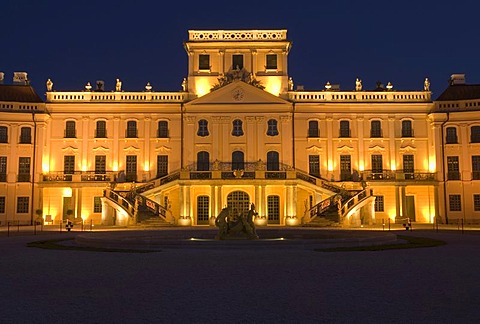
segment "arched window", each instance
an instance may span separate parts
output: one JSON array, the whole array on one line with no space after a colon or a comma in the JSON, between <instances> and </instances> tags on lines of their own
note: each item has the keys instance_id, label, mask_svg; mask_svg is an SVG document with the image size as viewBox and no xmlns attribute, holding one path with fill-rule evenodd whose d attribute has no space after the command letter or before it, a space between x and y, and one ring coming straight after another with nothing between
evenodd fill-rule
<instances>
[{"instance_id":1,"label":"arched window","mask_svg":"<svg viewBox=\"0 0 480 324\"><path fill-rule=\"evenodd\" d=\"M100 120L96 122L96 126L95 135L96 138L106 138L106 121L102 120Z\"/></svg>"},{"instance_id":2,"label":"arched window","mask_svg":"<svg viewBox=\"0 0 480 324\"><path fill-rule=\"evenodd\" d=\"M473 143L480 143L480 126L472 126L471 129L471 138L470 142Z\"/></svg>"},{"instance_id":3,"label":"arched window","mask_svg":"<svg viewBox=\"0 0 480 324\"><path fill-rule=\"evenodd\" d=\"M319 128L318 121L314 120L310 121L309 120L308 126L309 124L308 131L308 137L319 137Z\"/></svg>"},{"instance_id":4,"label":"arched window","mask_svg":"<svg viewBox=\"0 0 480 324\"><path fill-rule=\"evenodd\" d=\"M137 122L135 121L129 121L127 122L126 137L129 138L136 138L137 136Z\"/></svg>"},{"instance_id":5,"label":"arched window","mask_svg":"<svg viewBox=\"0 0 480 324\"><path fill-rule=\"evenodd\" d=\"M244 153L240 151L234 151L232 154L232 170L243 170L245 169L244 160Z\"/></svg>"},{"instance_id":6,"label":"arched window","mask_svg":"<svg viewBox=\"0 0 480 324\"><path fill-rule=\"evenodd\" d=\"M169 134L168 133L168 122L166 121L159 121L158 124L158 132L157 137L160 138L168 138Z\"/></svg>"},{"instance_id":7,"label":"arched window","mask_svg":"<svg viewBox=\"0 0 480 324\"><path fill-rule=\"evenodd\" d=\"M197 153L197 171L209 171L209 153L205 151L201 151Z\"/></svg>"},{"instance_id":8,"label":"arched window","mask_svg":"<svg viewBox=\"0 0 480 324\"><path fill-rule=\"evenodd\" d=\"M76 136L76 125L75 121L66 121L65 128L65 138L75 138Z\"/></svg>"},{"instance_id":9,"label":"arched window","mask_svg":"<svg viewBox=\"0 0 480 324\"><path fill-rule=\"evenodd\" d=\"M207 136L209 135L208 126L208 121L204 119L198 121L198 128L197 135L203 137Z\"/></svg>"},{"instance_id":10,"label":"arched window","mask_svg":"<svg viewBox=\"0 0 480 324\"><path fill-rule=\"evenodd\" d=\"M279 171L279 153L275 151L269 151L267 154L267 171Z\"/></svg>"},{"instance_id":11,"label":"arched window","mask_svg":"<svg viewBox=\"0 0 480 324\"><path fill-rule=\"evenodd\" d=\"M242 124L243 126L243 122L241 120L237 119L236 118L233 122L232 135L235 136L243 136L244 134Z\"/></svg>"},{"instance_id":12,"label":"arched window","mask_svg":"<svg viewBox=\"0 0 480 324\"><path fill-rule=\"evenodd\" d=\"M277 120L273 119L269 119L271 120L268 120L267 125L268 126L267 133L268 136L277 136L279 133L277 127Z\"/></svg>"},{"instance_id":13,"label":"arched window","mask_svg":"<svg viewBox=\"0 0 480 324\"><path fill-rule=\"evenodd\" d=\"M227 207L229 207L233 210L240 212L244 211L249 210L250 206L250 202L248 194L242 191L232 191L227 197Z\"/></svg>"}]
</instances>

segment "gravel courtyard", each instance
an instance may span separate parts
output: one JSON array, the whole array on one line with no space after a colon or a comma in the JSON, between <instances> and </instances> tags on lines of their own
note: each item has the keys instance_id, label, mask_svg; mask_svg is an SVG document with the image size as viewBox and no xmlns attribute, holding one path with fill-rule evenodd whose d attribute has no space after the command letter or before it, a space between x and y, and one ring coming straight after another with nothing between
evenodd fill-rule
<instances>
[{"instance_id":1,"label":"gravel courtyard","mask_svg":"<svg viewBox=\"0 0 480 324\"><path fill-rule=\"evenodd\" d=\"M431 248L360 252L316 252L305 247L256 249L201 249L177 248L151 253L126 253L48 250L26 247L27 242L64 237L73 237L76 233L44 233L40 235L0 236L1 323L323 323L480 323L480 233L418 231L396 233L428 237L447 241L447 245Z\"/></svg>"}]
</instances>

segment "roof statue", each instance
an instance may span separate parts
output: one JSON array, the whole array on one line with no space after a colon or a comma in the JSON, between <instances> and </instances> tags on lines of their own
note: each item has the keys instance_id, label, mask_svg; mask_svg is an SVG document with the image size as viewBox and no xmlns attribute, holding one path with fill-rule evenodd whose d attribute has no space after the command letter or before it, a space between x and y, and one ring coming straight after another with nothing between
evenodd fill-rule
<instances>
[{"instance_id":1,"label":"roof statue","mask_svg":"<svg viewBox=\"0 0 480 324\"><path fill-rule=\"evenodd\" d=\"M152 90L152 86L151 86L150 82L147 82L146 86L145 87L146 91L149 92Z\"/></svg>"},{"instance_id":2,"label":"roof statue","mask_svg":"<svg viewBox=\"0 0 480 324\"><path fill-rule=\"evenodd\" d=\"M387 90L392 90L393 88L393 84L390 82L388 82L387 87L386 85Z\"/></svg>"},{"instance_id":3,"label":"roof statue","mask_svg":"<svg viewBox=\"0 0 480 324\"><path fill-rule=\"evenodd\" d=\"M53 81L52 83L51 79L48 79L46 82L46 87L48 92L52 91L53 89Z\"/></svg>"},{"instance_id":4,"label":"roof statue","mask_svg":"<svg viewBox=\"0 0 480 324\"><path fill-rule=\"evenodd\" d=\"M424 91L430 91L430 82L428 78L425 78L424 85Z\"/></svg>"},{"instance_id":5,"label":"roof statue","mask_svg":"<svg viewBox=\"0 0 480 324\"><path fill-rule=\"evenodd\" d=\"M362 91L362 80L361 80L358 78L356 78L356 82L355 89L357 91Z\"/></svg>"},{"instance_id":6,"label":"roof statue","mask_svg":"<svg viewBox=\"0 0 480 324\"><path fill-rule=\"evenodd\" d=\"M182 84L181 84L183 92L184 92L188 91L188 87L187 80L186 78L183 78Z\"/></svg>"},{"instance_id":7,"label":"roof statue","mask_svg":"<svg viewBox=\"0 0 480 324\"><path fill-rule=\"evenodd\" d=\"M119 92L121 91L122 83L120 80L120 79L117 78L116 81L116 91Z\"/></svg>"},{"instance_id":8,"label":"roof statue","mask_svg":"<svg viewBox=\"0 0 480 324\"><path fill-rule=\"evenodd\" d=\"M289 91L293 91L294 89L294 83L292 77L289 77L288 82L288 89Z\"/></svg>"},{"instance_id":9,"label":"roof statue","mask_svg":"<svg viewBox=\"0 0 480 324\"><path fill-rule=\"evenodd\" d=\"M85 86L85 90L87 91L91 91L92 87L90 83L91 82L87 82L87 84Z\"/></svg>"}]
</instances>

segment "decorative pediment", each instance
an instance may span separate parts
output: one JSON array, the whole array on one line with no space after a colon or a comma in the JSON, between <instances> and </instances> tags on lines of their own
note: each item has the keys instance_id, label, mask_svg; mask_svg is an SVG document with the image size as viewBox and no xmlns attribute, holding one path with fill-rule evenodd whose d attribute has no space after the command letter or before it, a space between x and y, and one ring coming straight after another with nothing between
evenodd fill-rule
<instances>
[{"instance_id":1,"label":"decorative pediment","mask_svg":"<svg viewBox=\"0 0 480 324\"><path fill-rule=\"evenodd\" d=\"M159 153L163 153L164 154L169 153L172 149L169 147L162 145L164 146L162 146L155 148L155 152Z\"/></svg>"},{"instance_id":2,"label":"decorative pediment","mask_svg":"<svg viewBox=\"0 0 480 324\"><path fill-rule=\"evenodd\" d=\"M99 146L92 149L95 153L103 153L101 152L105 153L109 151L109 148L103 146Z\"/></svg>"},{"instance_id":3,"label":"decorative pediment","mask_svg":"<svg viewBox=\"0 0 480 324\"><path fill-rule=\"evenodd\" d=\"M235 104L271 104L292 105L287 101L282 99L256 87L248 84L242 81L233 81L233 82L223 87L209 93L184 105L186 110L186 111L195 110L195 106L204 105L213 105L226 104L230 105Z\"/></svg>"},{"instance_id":4,"label":"decorative pediment","mask_svg":"<svg viewBox=\"0 0 480 324\"><path fill-rule=\"evenodd\" d=\"M410 145L406 145L404 146L403 146L399 148L399 152L403 154L404 153L411 153L416 151L417 149L414 147Z\"/></svg>"},{"instance_id":5,"label":"decorative pediment","mask_svg":"<svg viewBox=\"0 0 480 324\"><path fill-rule=\"evenodd\" d=\"M352 153L354 151L353 147L347 146L348 145L344 145L342 146L337 148L337 152L342 153Z\"/></svg>"},{"instance_id":6,"label":"decorative pediment","mask_svg":"<svg viewBox=\"0 0 480 324\"><path fill-rule=\"evenodd\" d=\"M385 148L378 145L374 145L374 146L368 148L368 151L373 152L384 152L385 150Z\"/></svg>"},{"instance_id":7,"label":"decorative pediment","mask_svg":"<svg viewBox=\"0 0 480 324\"><path fill-rule=\"evenodd\" d=\"M315 145L313 145L311 146L307 148L306 147L306 151L310 153L314 153L318 154L324 151L323 150L322 148Z\"/></svg>"},{"instance_id":8,"label":"decorative pediment","mask_svg":"<svg viewBox=\"0 0 480 324\"><path fill-rule=\"evenodd\" d=\"M140 151L140 149L136 147L132 146L127 146L129 147L125 147L124 150L127 153L136 153Z\"/></svg>"},{"instance_id":9,"label":"decorative pediment","mask_svg":"<svg viewBox=\"0 0 480 324\"><path fill-rule=\"evenodd\" d=\"M74 154L78 154L78 151L79 149L72 146L68 146L64 148L62 148L62 152L65 154L70 155Z\"/></svg>"}]
</instances>

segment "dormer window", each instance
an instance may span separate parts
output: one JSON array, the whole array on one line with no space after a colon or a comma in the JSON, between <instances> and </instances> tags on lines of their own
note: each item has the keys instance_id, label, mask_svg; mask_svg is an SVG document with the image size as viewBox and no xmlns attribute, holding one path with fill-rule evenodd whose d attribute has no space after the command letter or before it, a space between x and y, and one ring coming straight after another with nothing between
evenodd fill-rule
<instances>
[{"instance_id":1,"label":"dormer window","mask_svg":"<svg viewBox=\"0 0 480 324\"><path fill-rule=\"evenodd\" d=\"M267 70L276 70L277 68L277 55L275 54L267 54L266 57L266 66L265 66Z\"/></svg>"},{"instance_id":2,"label":"dormer window","mask_svg":"<svg viewBox=\"0 0 480 324\"><path fill-rule=\"evenodd\" d=\"M199 70L210 70L210 55L206 54L200 54L199 57Z\"/></svg>"}]
</instances>

